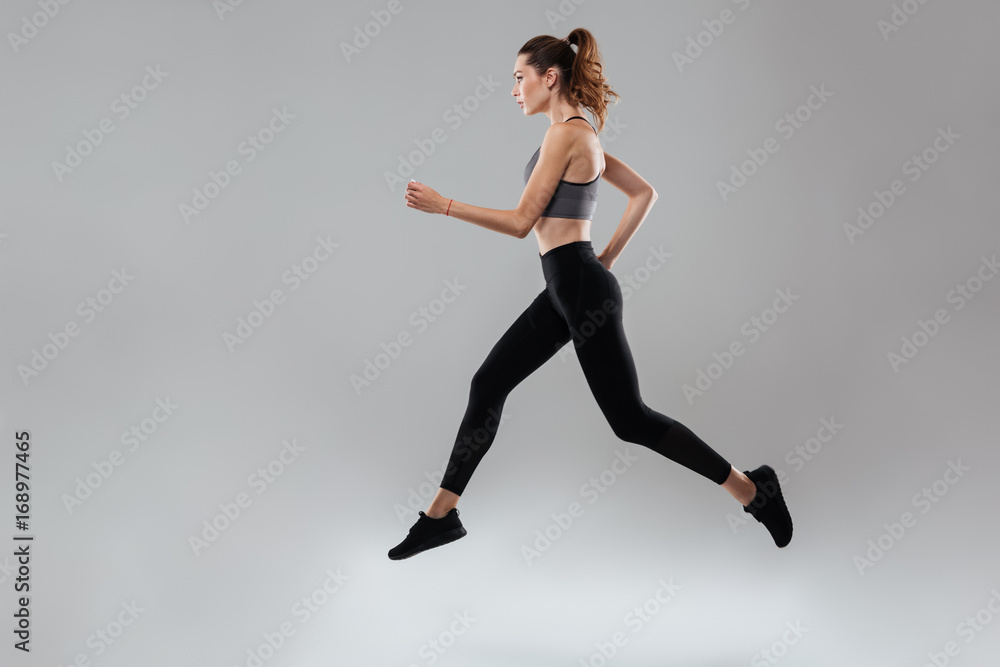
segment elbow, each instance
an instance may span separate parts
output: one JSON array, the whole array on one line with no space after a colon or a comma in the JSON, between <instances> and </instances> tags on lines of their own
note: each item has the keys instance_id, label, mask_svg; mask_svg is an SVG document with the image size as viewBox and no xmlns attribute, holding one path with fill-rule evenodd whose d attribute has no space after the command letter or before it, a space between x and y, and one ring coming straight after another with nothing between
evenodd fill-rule
<instances>
[{"instance_id":1,"label":"elbow","mask_svg":"<svg viewBox=\"0 0 1000 667\"><path fill-rule=\"evenodd\" d=\"M514 236L519 239L526 238L534 226L534 221L530 221L526 216L515 217L515 231Z\"/></svg>"},{"instance_id":2,"label":"elbow","mask_svg":"<svg viewBox=\"0 0 1000 667\"><path fill-rule=\"evenodd\" d=\"M629 196L630 200L638 202L646 203L651 206L656 200L658 196L657 192L651 187L637 191Z\"/></svg>"}]
</instances>

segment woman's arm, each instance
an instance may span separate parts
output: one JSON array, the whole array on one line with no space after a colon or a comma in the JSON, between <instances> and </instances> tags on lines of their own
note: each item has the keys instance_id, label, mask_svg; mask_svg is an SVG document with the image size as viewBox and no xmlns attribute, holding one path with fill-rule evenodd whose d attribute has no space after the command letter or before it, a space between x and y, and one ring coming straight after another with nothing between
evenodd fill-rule
<instances>
[{"instance_id":1,"label":"woman's arm","mask_svg":"<svg viewBox=\"0 0 1000 667\"><path fill-rule=\"evenodd\" d=\"M611 268L646 217L658 196L654 188L637 173L622 161L605 152L605 171L602 178L629 196L628 204L621 220L607 246L598 256L607 268Z\"/></svg>"},{"instance_id":2,"label":"woman's arm","mask_svg":"<svg viewBox=\"0 0 1000 667\"><path fill-rule=\"evenodd\" d=\"M479 207L443 197L424 184L414 181L408 184L405 198L409 207L432 213L443 214L518 238L525 238L537 222L554 193L569 162L574 129L558 122L547 130L541 146L538 159L526 185L517 208L512 210L502 210Z\"/></svg>"},{"instance_id":3,"label":"woman's arm","mask_svg":"<svg viewBox=\"0 0 1000 667\"><path fill-rule=\"evenodd\" d=\"M453 200L447 215L488 229L519 238L523 238L528 234L524 230L526 226L522 217L518 215L518 210L502 210L479 207ZM442 214L446 212L449 200L444 200L445 208L440 209Z\"/></svg>"}]
</instances>

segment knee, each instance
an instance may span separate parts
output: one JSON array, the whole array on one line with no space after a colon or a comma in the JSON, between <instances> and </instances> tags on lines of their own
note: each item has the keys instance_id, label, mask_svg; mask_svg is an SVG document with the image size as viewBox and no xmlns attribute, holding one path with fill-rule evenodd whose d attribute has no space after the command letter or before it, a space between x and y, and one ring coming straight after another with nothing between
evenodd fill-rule
<instances>
[{"instance_id":1,"label":"knee","mask_svg":"<svg viewBox=\"0 0 1000 667\"><path fill-rule=\"evenodd\" d=\"M609 424L616 437L626 442L637 444L643 444L645 441L645 432L643 428L643 416L639 414L621 412L611 416L608 418Z\"/></svg>"},{"instance_id":2,"label":"knee","mask_svg":"<svg viewBox=\"0 0 1000 667\"><path fill-rule=\"evenodd\" d=\"M483 365L473 374L470 384L470 396L474 397L487 394L495 383L495 380L490 370L487 366Z\"/></svg>"},{"instance_id":3,"label":"knee","mask_svg":"<svg viewBox=\"0 0 1000 667\"><path fill-rule=\"evenodd\" d=\"M483 365L474 373L470 383L469 396L470 403L474 403L482 405L492 405L503 400L508 393L503 386L499 375L489 366Z\"/></svg>"},{"instance_id":4,"label":"knee","mask_svg":"<svg viewBox=\"0 0 1000 667\"><path fill-rule=\"evenodd\" d=\"M610 426L617 437L626 442L648 446L663 429L663 420L673 423L670 418L660 415L654 415L651 409L641 399L637 401L624 401L619 397L618 401L614 401L603 410Z\"/></svg>"}]
</instances>

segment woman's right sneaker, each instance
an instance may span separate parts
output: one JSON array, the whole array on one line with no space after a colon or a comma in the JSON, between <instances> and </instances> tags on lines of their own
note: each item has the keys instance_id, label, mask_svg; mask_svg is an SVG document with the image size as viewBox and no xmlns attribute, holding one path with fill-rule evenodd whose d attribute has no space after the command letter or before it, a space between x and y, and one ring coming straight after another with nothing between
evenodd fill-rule
<instances>
[{"instance_id":1,"label":"woman's right sneaker","mask_svg":"<svg viewBox=\"0 0 1000 667\"><path fill-rule=\"evenodd\" d=\"M467 532L458 517L459 512L457 507L451 509L445 516L435 519L427 516L423 511L419 512L419 517L416 522L409 530L407 537L399 544L388 551L388 557L393 560L400 560L410 557L428 549L446 544L465 536Z\"/></svg>"},{"instance_id":2,"label":"woman's right sneaker","mask_svg":"<svg viewBox=\"0 0 1000 667\"><path fill-rule=\"evenodd\" d=\"M753 481L757 490L754 498L749 505L744 506L744 511L751 514L755 519L766 527L778 548L785 547L790 541L793 531L792 520L785 503L775 471L769 465L763 465L752 471L744 471L745 475Z\"/></svg>"}]
</instances>

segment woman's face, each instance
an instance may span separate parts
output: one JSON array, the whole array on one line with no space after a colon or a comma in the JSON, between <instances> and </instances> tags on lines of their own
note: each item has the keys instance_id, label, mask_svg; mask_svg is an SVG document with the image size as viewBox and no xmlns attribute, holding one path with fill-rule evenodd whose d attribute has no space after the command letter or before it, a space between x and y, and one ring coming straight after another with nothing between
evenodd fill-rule
<instances>
[{"instance_id":1,"label":"woman's face","mask_svg":"<svg viewBox=\"0 0 1000 667\"><path fill-rule=\"evenodd\" d=\"M550 92L545 84L544 78L538 75L533 68L525 64L526 56L522 54L516 59L513 76L515 82L511 93L519 104L523 112L527 115L538 112L543 106L550 96Z\"/></svg>"}]
</instances>

